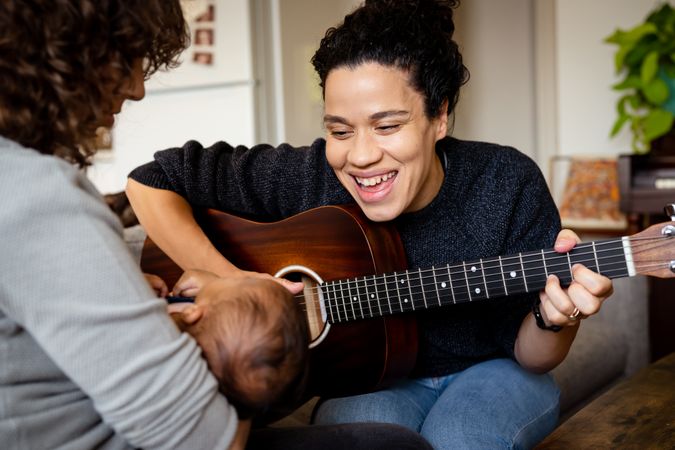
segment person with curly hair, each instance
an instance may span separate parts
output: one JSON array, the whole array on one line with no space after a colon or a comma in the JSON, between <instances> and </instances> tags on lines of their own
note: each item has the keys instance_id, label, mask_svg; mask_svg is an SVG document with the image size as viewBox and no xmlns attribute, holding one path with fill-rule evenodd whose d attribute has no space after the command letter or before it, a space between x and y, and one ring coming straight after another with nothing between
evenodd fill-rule
<instances>
[{"instance_id":1,"label":"person with curly hair","mask_svg":"<svg viewBox=\"0 0 675 450\"><path fill-rule=\"evenodd\" d=\"M227 448L232 442L242 447L247 429L238 422L236 411L218 391L218 385L201 356L200 348L171 322L162 303L151 290L121 238L122 226L106 205L101 196L78 169L88 164L97 127L111 126L125 101L143 99L145 78L161 68L176 66L177 57L189 41L179 0L13 0L0 3L0 185L3 213L0 219L3 256L0 266L0 430L3 449L49 448L106 449L141 448Z\"/></svg>"},{"instance_id":2,"label":"person with curly hair","mask_svg":"<svg viewBox=\"0 0 675 450\"><path fill-rule=\"evenodd\" d=\"M569 251L579 240L573 232L560 229L559 215L536 162L512 148L489 143L464 141L448 136L450 118L468 74L454 38L453 10L458 0L367 0L336 27L328 30L312 60L323 90L326 139L317 139L308 147L258 145L250 148L219 142L206 149L195 141L156 153L153 161L132 171L126 190L137 216L155 242L182 267L196 267L223 275L243 272L218 253L193 219L192 206L214 208L266 221L280 220L315 207L355 202L371 221L391 223L399 232L411 271L463 261L553 247L559 252ZM435 448L531 448L548 434L557 424L559 392L549 371L565 359L582 319L597 312L612 290L611 280L578 264L568 268L574 281L565 289L554 274L541 275L546 289L483 302L468 302L443 309L417 312L419 350L412 374L388 388L363 395L322 400L314 414L314 423L380 422L398 424L421 433ZM520 268L503 276L517 278ZM293 292L302 287L285 283Z\"/></svg>"}]
</instances>

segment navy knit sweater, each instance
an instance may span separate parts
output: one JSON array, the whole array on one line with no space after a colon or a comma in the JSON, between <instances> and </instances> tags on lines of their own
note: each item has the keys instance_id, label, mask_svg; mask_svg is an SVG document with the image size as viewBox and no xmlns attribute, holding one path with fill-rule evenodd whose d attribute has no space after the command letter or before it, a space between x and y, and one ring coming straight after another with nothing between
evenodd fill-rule
<instances>
[{"instance_id":1,"label":"navy knit sweater","mask_svg":"<svg viewBox=\"0 0 675 450\"><path fill-rule=\"evenodd\" d=\"M422 210L402 215L393 221L403 240L409 268L414 269L551 247L560 228L558 213L541 173L533 161L513 148L484 143L463 141L448 137L437 143L437 151L445 166L445 180L435 199ZM230 146L222 141L206 149L191 140L182 147L156 152L154 161L134 170L129 176L135 180L150 186L174 191L185 197L192 205L213 208L255 217L263 221L279 220L318 206L351 203L355 202L337 179L325 158L325 141L319 138L309 147L295 148L286 144L275 147L260 145L251 148ZM514 345L518 330L536 295L531 294L453 306L444 309L418 313L420 347L414 376L440 376L462 370L478 362L499 357L513 357Z\"/></svg>"}]
</instances>

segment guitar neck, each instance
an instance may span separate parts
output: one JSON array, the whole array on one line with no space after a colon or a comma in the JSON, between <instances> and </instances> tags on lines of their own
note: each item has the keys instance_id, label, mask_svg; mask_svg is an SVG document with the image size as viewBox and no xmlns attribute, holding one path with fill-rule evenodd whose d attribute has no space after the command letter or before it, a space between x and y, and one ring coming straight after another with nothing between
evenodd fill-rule
<instances>
[{"instance_id":1,"label":"guitar neck","mask_svg":"<svg viewBox=\"0 0 675 450\"><path fill-rule=\"evenodd\" d=\"M486 300L530 292L537 292L545 287L547 277L552 274L556 275L563 286L568 286L573 280L572 267L576 264L581 264L609 278L618 278L636 275L629 238L623 238L591 242L580 244L568 253L557 253L553 249L534 251L434 267L427 269L419 269L326 282L320 285L330 323L340 323L407 312L411 312L452 305Z\"/></svg>"}]
</instances>

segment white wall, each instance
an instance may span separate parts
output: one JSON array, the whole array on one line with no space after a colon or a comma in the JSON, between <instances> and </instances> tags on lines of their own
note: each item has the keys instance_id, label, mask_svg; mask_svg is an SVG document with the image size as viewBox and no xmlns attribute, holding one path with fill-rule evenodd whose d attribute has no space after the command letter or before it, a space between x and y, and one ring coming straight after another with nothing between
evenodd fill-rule
<instances>
[{"instance_id":1,"label":"white wall","mask_svg":"<svg viewBox=\"0 0 675 450\"><path fill-rule=\"evenodd\" d=\"M336 0L328 1L306 0L278 0L280 5L279 11L280 45L282 69L281 71L284 103L283 110L283 140L295 145L309 145L315 138L324 136L323 121L323 101L318 83L319 79L315 73L310 61L327 29L340 23L346 15L362 2L362 0Z\"/></svg>"},{"instance_id":2,"label":"white wall","mask_svg":"<svg viewBox=\"0 0 675 450\"><path fill-rule=\"evenodd\" d=\"M535 158L546 174L550 157L559 154L615 155L630 152L630 137L626 129L615 139L608 138L615 116L615 105L619 95L610 89L619 78L614 74L613 55L616 47L604 43L603 39L617 28L630 28L643 20L649 11L661 2L657 0L514 0L497 2L490 0L472 0L463 2L457 12L457 39L463 52L465 62L471 73L471 79L462 93L457 111L455 136L470 139L486 140L514 146Z\"/></svg>"},{"instance_id":3,"label":"white wall","mask_svg":"<svg viewBox=\"0 0 675 450\"><path fill-rule=\"evenodd\" d=\"M617 28L631 28L644 20L649 11L661 3L653 0L557 0L555 10L557 37L556 42L558 93L558 154L614 155L631 152L629 132L625 129L614 140L608 137L616 116L615 104L620 95L609 88L619 79L614 73L614 53L617 47L604 43L603 39Z\"/></svg>"},{"instance_id":4,"label":"white wall","mask_svg":"<svg viewBox=\"0 0 675 450\"><path fill-rule=\"evenodd\" d=\"M181 145L191 138L208 145L218 140L225 140L238 144L251 145L255 143L256 130L255 126L254 97L255 81L253 77L249 0L216 0L216 57L212 66L202 68L185 65L167 74L158 74L146 84L147 90L146 98L140 102L127 102L117 118L113 131L113 150L96 157L93 166L88 169L88 176L102 193L118 192L124 188L128 172L138 165L151 160L155 150ZM188 49L184 54L184 58L190 58L192 50Z\"/></svg>"},{"instance_id":5,"label":"white wall","mask_svg":"<svg viewBox=\"0 0 675 450\"><path fill-rule=\"evenodd\" d=\"M471 78L461 92L456 114L455 128L453 134L459 138L494 142L515 147L532 157L536 157L535 140L536 125L535 120L533 13L532 0L513 0L505 1L483 0L469 0L461 3L456 15L457 40L463 55L464 62L471 74Z\"/></svg>"}]
</instances>

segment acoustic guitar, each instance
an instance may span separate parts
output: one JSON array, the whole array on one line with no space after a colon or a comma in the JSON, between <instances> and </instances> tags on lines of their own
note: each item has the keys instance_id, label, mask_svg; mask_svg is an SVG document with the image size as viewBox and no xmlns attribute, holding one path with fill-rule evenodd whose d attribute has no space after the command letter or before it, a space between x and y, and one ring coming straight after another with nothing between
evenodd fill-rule
<instances>
[{"instance_id":1,"label":"acoustic guitar","mask_svg":"<svg viewBox=\"0 0 675 450\"><path fill-rule=\"evenodd\" d=\"M197 211L196 219L214 245L224 256L241 269L263 272L304 282L304 291L296 297L306 314L310 332L310 350L309 395L341 396L374 391L410 373L415 362L417 350L417 330L413 312L542 290L549 274L556 274L564 286L572 281L572 265L579 263L610 278L628 277L638 274L660 277L675 277L675 222L656 225L632 236L579 244L569 253L558 253L551 249L451 263L436 267L407 269L401 240L391 224L370 222L355 205L319 207L278 222L261 223L213 210ZM171 287L183 272L148 238L144 248L141 264L143 271L161 275ZM675 206L669 204L668 213L675 220Z\"/></svg>"}]
</instances>

